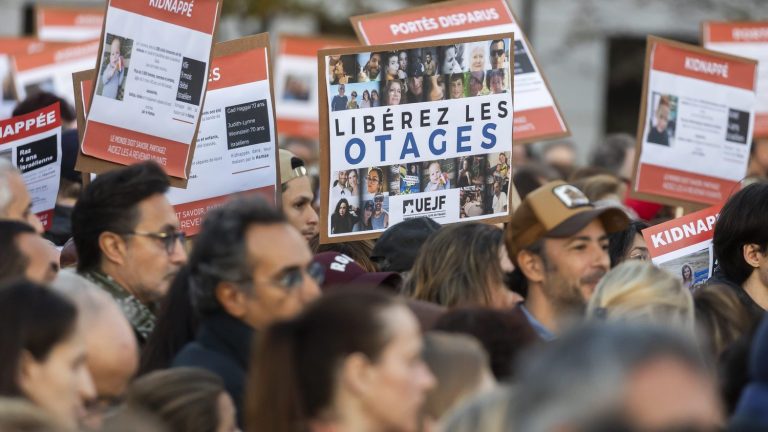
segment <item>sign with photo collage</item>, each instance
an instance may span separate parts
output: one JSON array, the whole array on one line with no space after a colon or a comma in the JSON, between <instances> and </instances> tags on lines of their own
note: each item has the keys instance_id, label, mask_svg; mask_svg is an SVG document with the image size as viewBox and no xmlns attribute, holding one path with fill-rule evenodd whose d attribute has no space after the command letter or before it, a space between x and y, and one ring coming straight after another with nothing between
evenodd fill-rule
<instances>
[{"instance_id":1,"label":"sign with photo collage","mask_svg":"<svg viewBox=\"0 0 768 432\"><path fill-rule=\"evenodd\" d=\"M487 52L500 44L511 48L512 33L476 37L369 47L323 50L318 54L321 110L321 161L321 242L326 243L378 237L388 227L408 219L427 216L442 224L470 221L500 222L510 217L510 155L512 147L513 110L512 99L514 77L508 61L492 65L487 60L478 65L462 61L461 54L476 51Z\"/></svg>"}]
</instances>

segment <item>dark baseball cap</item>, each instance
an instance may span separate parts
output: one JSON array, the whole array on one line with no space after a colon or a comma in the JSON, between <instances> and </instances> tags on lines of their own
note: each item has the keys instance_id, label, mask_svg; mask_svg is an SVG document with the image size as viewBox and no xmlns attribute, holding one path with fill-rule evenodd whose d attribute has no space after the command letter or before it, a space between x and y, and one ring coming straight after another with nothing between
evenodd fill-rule
<instances>
[{"instance_id":1,"label":"dark baseball cap","mask_svg":"<svg viewBox=\"0 0 768 432\"><path fill-rule=\"evenodd\" d=\"M607 234L625 230L629 223L629 218L623 209L611 206L598 208L576 187L560 180L548 183L529 193L514 214L506 229L505 240L510 258L515 262L519 252L545 237L556 238L565 238L573 236L594 220L600 219Z\"/></svg>"},{"instance_id":2,"label":"dark baseball cap","mask_svg":"<svg viewBox=\"0 0 768 432\"><path fill-rule=\"evenodd\" d=\"M429 236L440 229L442 225L427 217L421 217L403 221L388 228L376 242L371 253L371 258L382 271L390 271L401 272L410 271L422 245Z\"/></svg>"},{"instance_id":3,"label":"dark baseball cap","mask_svg":"<svg viewBox=\"0 0 768 432\"><path fill-rule=\"evenodd\" d=\"M321 288L324 290L354 284L359 286L376 288L381 287L391 290L399 287L402 281L400 274L395 272L367 272L349 256L338 252L329 251L320 253L314 256L313 261L322 265L325 270L325 278Z\"/></svg>"}]
</instances>

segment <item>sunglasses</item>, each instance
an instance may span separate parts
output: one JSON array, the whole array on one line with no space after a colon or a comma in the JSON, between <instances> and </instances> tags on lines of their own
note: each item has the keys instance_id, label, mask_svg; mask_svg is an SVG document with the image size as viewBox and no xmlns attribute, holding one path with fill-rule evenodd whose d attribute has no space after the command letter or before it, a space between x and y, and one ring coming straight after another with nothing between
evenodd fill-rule
<instances>
[{"instance_id":1,"label":"sunglasses","mask_svg":"<svg viewBox=\"0 0 768 432\"><path fill-rule=\"evenodd\" d=\"M499 49L495 50L490 50L490 54L491 56L500 57L504 55L505 53L504 49Z\"/></svg>"}]
</instances>

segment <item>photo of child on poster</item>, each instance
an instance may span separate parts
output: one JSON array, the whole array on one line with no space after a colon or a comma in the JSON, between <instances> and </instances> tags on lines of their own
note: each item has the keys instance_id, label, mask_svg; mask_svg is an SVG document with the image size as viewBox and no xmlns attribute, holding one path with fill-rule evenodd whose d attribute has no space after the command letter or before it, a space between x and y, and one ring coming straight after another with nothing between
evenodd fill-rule
<instances>
[{"instance_id":1,"label":"photo of child on poster","mask_svg":"<svg viewBox=\"0 0 768 432\"><path fill-rule=\"evenodd\" d=\"M674 140L676 118L677 116L677 105L678 97L667 94L662 94L654 92L652 95L652 103L650 106L654 107L653 115L649 117L649 131L645 140L649 143L667 146L671 146Z\"/></svg>"},{"instance_id":2,"label":"photo of child on poster","mask_svg":"<svg viewBox=\"0 0 768 432\"><path fill-rule=\"evenodd\" d=\"M123 100L125 80L127 74L130 61L130 57L133 41L116 35L107 34L105 47L105 51L102 55L102 63L99 74L99 80L96 91L97 95L117 100Z\"/></svg>"}]
</instances>

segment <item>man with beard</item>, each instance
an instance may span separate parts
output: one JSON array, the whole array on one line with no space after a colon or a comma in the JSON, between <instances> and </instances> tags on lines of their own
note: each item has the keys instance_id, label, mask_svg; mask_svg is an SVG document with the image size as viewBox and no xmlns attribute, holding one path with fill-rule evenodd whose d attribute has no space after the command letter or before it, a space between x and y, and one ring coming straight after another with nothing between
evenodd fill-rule
<instances>
[{"instance_id":1,"label":"man with beard","mask_svg":"<svg viewBox=\"0 0 768 432\"><path fill-rule=\"evenodd\" d=\"M569 320L580 317L597 284L610 267L608 251L608 235L625 229L630 221L624 211L617 207L596 208L578 188L561 181L554 181L544 185L529 194L515 213L505 232L505 242L510 259L514 262L513 287L521 291L526 297L525 303L520 306L532 326L543 340L550 340L564 330Z\"/></svg>"},{"instance_id":2,"label":"man with beard","mask_svg":"<svg viewBox=\"0 0 768 432\"><path fill-rule=\"evenodd\" d=\"M371 53L369 59L362 69L360 73L358 78L358 82L366 82L378 80L381 72L380 66L381 60L381 53Z\"/></svg>"},{"instance_id":3,"label":"man with beard","mask_svg":"<svg viewBox=\"0 0 768 432\"><path fill-rule=\"evenodd\" d=\"M389 226L388 213L387 211L383 209L384 196L381 194L377 194L374 199L374 212L371 218L371 222L373 230L385 229Z\"/></svg>"},{"instance_id":4,"label":"man with beard","mask_svg":"<svg viewBox=\"0 0 768 432\"><path fill-rule=\"evenodd\" d=\"M424 89L423 85L424 81L423 72L423 67L420 63L415 66L417 67L412 67L410 75L407 80L407 101L410 103L424 102Z\"/></svg>"},{"instance_id":5,"label":"man with beard","mask_svg":"<svg viewBox=\"0 0 768 432\"><path fill-rule=\"evenodd\" d=\"M179 222L175 212L165 195L169 187L169 180L160 166L153 162L144 162L99 175L84 191L74 208L72 216L73 235L79 259L77 269L80 274L103 289L113 297L130 323L140 344L144 343L154 328L156 306L165 295L173 278L187 259L184 243L185 237L183 232L179 231Z\"/></svg>"}]
</instances>

